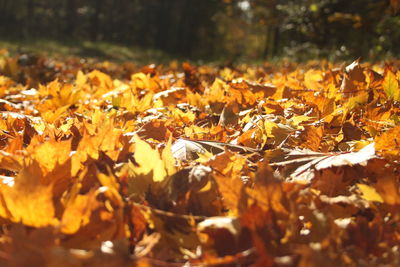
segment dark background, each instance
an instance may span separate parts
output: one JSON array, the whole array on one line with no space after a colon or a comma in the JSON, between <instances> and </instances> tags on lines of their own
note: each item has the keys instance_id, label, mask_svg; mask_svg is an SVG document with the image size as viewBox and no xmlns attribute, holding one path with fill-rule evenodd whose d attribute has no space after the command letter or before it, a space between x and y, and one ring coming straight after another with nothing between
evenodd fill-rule
<instances>
[{"instance_id":1,"label":"dark background","mask_svg":"<svg viewBox=\"0 0 400 267\"><path fill-rule=\"evenodd\" d=\"M397 0L295 0L291 1L273 0L250 0L246 1L230 0L35 0L0 0L0 40L11 40L25 42L36 39L57 40L63 42L73 42L77 40L89 40L95 42L107 42L146 49L155 49L176 58L214 60L226 59L234 61L238 59L255 60L266 60L285 56L293 60L307 60L313 58L343 59L361 57L371 60L398 56L400 52L400 18L397 14L399 4Z\"/></svg>"}]
</instances>

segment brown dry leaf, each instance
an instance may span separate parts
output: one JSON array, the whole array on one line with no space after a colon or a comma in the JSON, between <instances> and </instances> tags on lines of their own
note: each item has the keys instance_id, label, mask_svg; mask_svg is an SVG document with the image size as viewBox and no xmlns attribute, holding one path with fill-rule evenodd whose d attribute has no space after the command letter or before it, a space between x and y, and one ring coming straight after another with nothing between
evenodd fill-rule
<instances>
[{"instance_id":1,"label":"brown dry leaf","mask_svg":"<svg viewBox=\"0 0 400 267\"><path fill-rule=\"evenodd\" d=\"M233 104L229 104L225 105L221 113L220 119L218 124L222 126L229 126L233 127L237 124L239 117L239 107L237 103L231 103Z\"/></svg>"},{"instance_id":2,"label":"brown dry leaf","mask_svg":"<svg viewBox=\"0 0 400 267\"><path fill-rule=\"evenodd\" d=\"M181 87L172 87L171 89L165 90L155 94L153 97L154 102L155 101L160 100L163 106L175 106L179 103L181 103L184 98L185 98L187 93L185 88Z\"/></svg>"},{"instance_id":3,"label":"brown dry leaf","mask_svg":"<svg viewBox=\"0 0 400 267\"><path fill-rule=\"evenodd\" d=\"M327 264L331 266L398 266L400 255L399 207L400 203L399 158L400 115L399 98L399 61L395 59L382 63L365 62L362 66L357 59L344 69L324 60L297 64L289 61L253 66L245 63L234 66L196 66L175 61L168 65L150 65L142 67L132 63L119 64L77 58L57 59L33 55L10 57L7 51L0 50L0 102L0 219L2 226L0 233L0 266L124 266L183 265L214 266L303 266ZM334 14L339 18L347 18L347 14ZM351 19L359 22L359 16L350 15Z\"/></svg>"},{"instance_id":4,"label":"brown dry leaf","mask_svg":"<svg viewBox=\"0 0 400 267\"><path fill-rule=\"evenodd\" d=\"M400 205L400 185L399 181L398 176L390 175L385 176L387 177L382 177L377 181L376 188L377 191L382 198L384 202L390 205Z\"/></svg>"},{"instance_id":5,"label":"brown dry leaf","mask_svg":"<svg viewBox=\"0 0 400 267\"><path fill-rule=\"evenodd\" d=\"M144 125L143 126L137 134L141 137L141 138L146 139L152 138L153 139L161 142L166 140L167 139L170 132L166 126L166 122L160 119L156 119L149 122Z\"/></svg>"},{"instance_id":6,"label":"brown dry leaf","mask_svg":"<svg viewBox=\"0 0 400 267\"><path fill-rule=\"evenodd\" d=\"M218 256L223 256L236 254L240 251L240 247L244 244L240 244L240 238L241 226L238 219L233 217L210 217L203 221L198 224L197 229L200 235L200 242L202 243L203 249L211 249L215 250ZM226 246L227 242L231 245Z\"/></svg>"},{"instance_id":7,"label":"brown dry leaf","mask_svg":"<svg viewBox=\"0 0 400 267\"><path fill-rule=\"evenodd\" d=\"M304 151L297 150L289 151L286 156L287 160L282 160L282 155L277 154L277 162L274 158L274 155L269 156L273 166L283 166L289 170L291 165L293 169L289 174L289 179L293 181L299 181L310 182L314 177L314 172L317 171L334 167L360 165L364 166L368 161L376 157L375 152L375 143L371 143L360 150L356 152L323 153L321 153L303 150Z\"/></svg>"},{"instance_id":8,"label":"brown dry leaf","mask_svg":"<svg viewBox=\"0 0 400 267\"><path fill-rule=\"evenodd\" d=\"M255 204L251 206L243 213L239 219L242 227L246 229L250 232L248 238L251 238L254 247L258 255L255 266L274 266L274 261L271 255L271 251L274 247L272 244L279 241L282 236L282 233L275 221L273 217L273 213L265 210Z\"/></svg>"},{"instance_id":9,"label":"brown dry leaf","mask_svg":"<svg viewBox=\"0 0 400 267\"><path fill-rule=\"evenodd\" d=\"M247 81L247 79L245 82L250 88L255 95L260 95L260 98L267 98L272 96L276 93L277 89L277 88L274 84L268 83L264 83L262 84L251 81ZM246 94L245 97L246 98L247 98Z\"/></svg>"},{"instance_id":10,"label":"brown dry leaf","mask_svg":"<svg viewBox=\"0 0 400 267\"><path fill-rule=\"evenodd\" d=\"M57 246L58 240L54 229L50 227L39 228L32 230L20 224L16 224L6 231L0 242L0 249L2 252L2 257L0 257L0 266L10 266L14 267L21 266L45 266L51 263L54 258L59 257L61 253L57 253L55 247ZM64 263L68 266L75 261L73 260L64 259Z\"/></svg>"},{"instance_id":11,"label":"brown dry leaf","mask_svg":"<svg viewBox=\"0 0 400 267\"><path fill-rule=\"evenodd\" d=\"M273 210L279 216L284 216L288 215L286 204L286 196L283 187L282 183L272 169L269 164L263 163L259 164L257 173L255 175L255 184L253 188L246 187L245 190L247 196L247 200L248 206L256 205L261 208L265 210Z\"/></svg>"},{"instance_id":12,"label":"brown dry leaf","mask_svg":"<svg viewBox=\"0 0 400 267\"><path fill-rule=\"evenodd\" d=\"M217 185L219 193L220 193L224 207L227 211L230 216L238 216L242 211L246 209L247 205L246 196L244 193L244 184L242 180L237 177L231 177L223 176L217 173L213 176Z\"/></svg>"},{"instance_id":13,"label":"brown dry leaf","mask_svg":"<svg viewBox=\"0 0 400 267\"><path fill-rule=\"evenodd\" d=\"M309 149L313 151L318 151L321 143L321 140L323 136L324 129L323 127L307 126L300 136L302 142L299 146Z\"/></svg>"},{"instance_id":14,"label":"brown dry leaf","mask_svg":"<svg viewBox=\"0 0 400 267\"><path fill-rule=\"evenodd\" d=\"M129 214L127 215L129 216L128 221L129 219L128 225L130 232L130 241L135 243L136 244L140 242L138 241L142 241L143 235L145 234L148 223L143 211L137 206L135 205L131 205L131 209Z\"/></svg>"},{"instance_id":15,"label":"brown dry leaf","mask_svg":"<svg viewBox=\"0 0 400 267\"><path fill-rule=\"evenodd\" d=\"M311 179L312 183L311 184L312 188L318 190L322 194L329 196L334 196L338 195L338 193L343 191L347 184L345 183L344 178L344 170L341 168L327 168L329 169L324 169L308 174L312 177L306 177L302 176L302 180L296 180L300 182L308 181L305 179Z\"/></svg>"},{"instance_id":16,"label":"brown dry leaf","mask_svg":"<svg viewBox=\"0 0 400 267\"><path fill-rule=\"evenodd\" d=\"M193 256L196 248L199 243L198 236L196 232L196 227L194 219L190 216L180 216L177 214L165 213L150 209L146 217L149 222L152 229L160 233L161 237L159 241L152 249L151 254L159 256L157 258L161 260L172 261L181 261L187 257Z\"/></svg>"},{"instance_id":17,"label":"brown dry leaf","mask_svg":"<svg viewBox=\"0 0 400 267\"><path fill-rule=\"evenodd\" d=\"M184 70L185 77L184 81L187 86L192 89L196 92L202 93L204 90L202 86L201 87L201 82L197 74L197 69L186 62L185 61L182 65L182 66Z\"/></svg>"},{"instance_id":18,"label":"brown dry leaf","mask_svg":"<svg viewBox=\"0 0 400 267\"><path fill-rule=\"evenodd\" d=\"M360 59L356 60L345 68L345 73L342 82L341 86L341 90L346 98L355 95L358 91L366 89L365 87L366 83L365 84L366 77L364 73L363 72L364 70L359 63L359 60Z\"/></svg>"},{"instance_id":19,"label":"brown dry leaf","mask_svg":"<svg viewBox=\"0 0 400 267\"><path fill-rule=\"evenodd\" d=\"M197 159L199 154L203 154L207 152L214 154L218 154L224 151L226 148L233 151L245 153L259 153L259 150L248 147L226 143L213 141L197 140L193 140L185 139L181 138L176 141L172 147L172 152L175 158L182 160L190 160Z\"/></svg>"},{"instance_id":20,"label":"brown dry leaf","mask_svg":"<svg viewBox=\"0 0 400 267\"><path fill-rule=\"evenodd\" d=\"M199 193L202 189L210 183L211 179L211 173L212 169L205 166L199 165L197 166L191 167L183 169L177 172L171 176L170 182L168 186L168 197L173 201L177 201L181 200L186 197L189 192L195 193Z\"/></svg>"}]
</instances>

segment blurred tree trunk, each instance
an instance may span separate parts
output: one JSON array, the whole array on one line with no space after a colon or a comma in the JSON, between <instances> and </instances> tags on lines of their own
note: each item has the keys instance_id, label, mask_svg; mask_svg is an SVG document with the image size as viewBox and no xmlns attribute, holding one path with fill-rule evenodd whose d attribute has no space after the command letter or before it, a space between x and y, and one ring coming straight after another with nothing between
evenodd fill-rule
<instances>
[{"instance_id":1,"label":"blurred tree trunk","mask_svg":"<svg viewBox=\"0 0 400 267\"><path fill-rule=\"evenodd\" d=\"M34 16L34 1L32 0L28 0L27 7L27 12L28 18L31 22Z\"/></svg>"},{"instance_id":2,"label":"blurred tree trunk","mask_svg":"<svg viewBox=\"0 0 400 267\"><path fill-rule=\"evenodd\" d=\"M28 38L31 34L32 31L34 31L33 26L34 25L35 9L34 1L32 0L28 0L26 6L26 14L27 14L25 19L23 19L23 36L24 38Z\"/></svg>"},{"instance_id":3,"label":"blurred tree trunk","mask_svg":"<svg viewBox=\"0 0 400 267\"><path fill-rule=\"evenodd\" d=\"M266 59L270 59L277 55L279 52L279 30L277 26L275 25L267 25L266 28L266 38L264 44L263 58Z\"/></svg>"},{"instance_id":4,"label":"blurred tree trunk","mask_svg":"<svg viewBox=\"0 0 400 267\"><path fill-rule=\"evenodd\" d=\"M100 16L102 11L102 8L104 4L104 0L97 0L99 1L95 1L91 2L94 4L94 10L91 21L90 33L90 37L92 41L95 41L99 39L100 20Z\"/></svg>"},{"instance_id":5,"label":"blurred tree trunk","mask_svg":"<svg viewBox=\"0 0 400 267\"><path fill-rule=\"evenodd\" d=\"M158 6L157 4L155 10L156 14L156 22L155 43L157 47L163 50L167 50L173 47L173 43L177 36L171 36L171 27L174 19L173 14L173 9L171 5L171 1L159 1Z\"/></svg>"},{"instance_id":6,"label":"blurred tree trunk","mask_svg":"<svg viewBox=\"0 0 400 267\"><path fill-rule=\"evenodd\" d=\"M197 10L197 8L188 8L188 0L181 0L180 14L177 15L181 18L180 19L177 24L178 31L177 34L177 42L175 46L176 48L176 53L180 52L185 56L190 54L190 49L189 44L190 40L193 40L195 32L196 32L195 25L192 24L195 19L192 13L193 10Z\"/></svg>"},{"instance_id":7,"label":"blurred tree trunk","mask_svg":"<svg viewBox=\"0 0 400 267\"><path fill-rule=\"evenodd\" d=\"M66 19L67 23L66 28L66 34L70 35L70 36L74 35L75 30L77 22L77 4L76 0L67 0L66 7ZM30 0L31 3L32 0Z\"/></svg>"}]
</instances>

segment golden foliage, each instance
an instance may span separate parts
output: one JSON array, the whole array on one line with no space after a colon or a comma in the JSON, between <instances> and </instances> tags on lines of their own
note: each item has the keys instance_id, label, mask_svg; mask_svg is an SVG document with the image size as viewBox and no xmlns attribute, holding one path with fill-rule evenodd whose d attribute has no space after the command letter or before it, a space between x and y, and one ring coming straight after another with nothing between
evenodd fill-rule
<instances>
[{"instance_id":1,"label":"golden foliage","mask_svg":"<svg viewBox=\"0 0 400 267\"><path fill-rule=\"evenodd\" d=\"M374 65L355 61L347 67L334 68L331 64L319 69L316 64L255 67L241 64L235 68L170 64L171 68L153 65L137 68L132 65L128 68L108 62L73 65L74 59L59 63L57 71L37 69L54 78L52 82L41 81L39 76L31 77L25 66L19 66L17 58L6 57L0 67L0 86L0 221L2 228L0 235L0 266L23 266L31 264L39 266L176 266L186 265L203 266L306 266L324 263L358 266L399 266L400 220L400 138L400 96L398 64Z\"/></svg>"}]
</instances>

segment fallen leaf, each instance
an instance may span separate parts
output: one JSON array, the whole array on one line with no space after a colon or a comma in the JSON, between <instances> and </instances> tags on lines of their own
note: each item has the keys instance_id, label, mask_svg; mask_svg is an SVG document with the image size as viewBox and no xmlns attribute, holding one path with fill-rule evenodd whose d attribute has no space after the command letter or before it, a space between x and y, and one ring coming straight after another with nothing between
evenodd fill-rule
<instances>
[{"instance_id":1,"label":"fallen leaf","mask_svg":"<svg viewBox=\"0 0 400 267\"><path fill-rule=\"evenodd\" d=\"M388 70L387 70L384 77L382 84L383 89L389 99L391 99L394 101L400 101L400 91L398 82L395 75L392 71Z\"/></svg>"},{"instance_id":2,"label":"fallen leaf","mask_svg":"<svg viewBox=\"0 0 400 267\"><path fill-rule=\"evenodd\" d=\"M55 216L55 209L53 201L53 188L52 184L44 185L41 181L42 174L39 167L34 162L31 164L25 165L15 179L15 183L12 187L8 186L2 186L0 192L1 197L2 199L0 211L0 216L3 218L8 219L14 222L20 222L26 225L34 227L42 227L54 225L58 225L59 222Z\"/></svg>"},{"instance_id":3,"label":"fallen leaf","mask_svg":"<svg viewBox=\"0 0 400 267\"><path fill-rule=\"evenodd\" d=\"M371 201L383 203L383 199L382 198L373 187L363 184L357 184L357 186L362 193L363 198L369 201Z\"/></svg>"}]
</instances>

